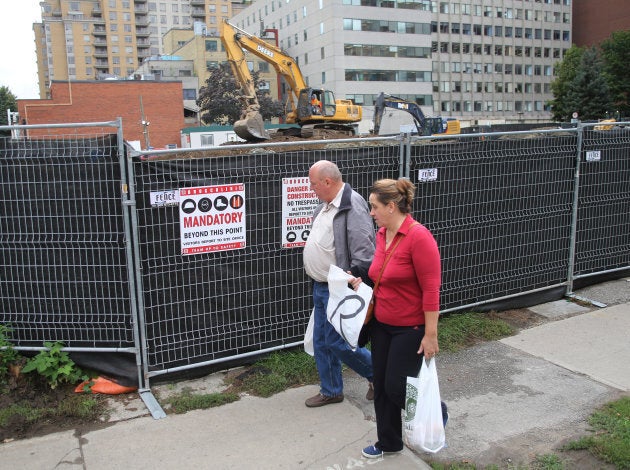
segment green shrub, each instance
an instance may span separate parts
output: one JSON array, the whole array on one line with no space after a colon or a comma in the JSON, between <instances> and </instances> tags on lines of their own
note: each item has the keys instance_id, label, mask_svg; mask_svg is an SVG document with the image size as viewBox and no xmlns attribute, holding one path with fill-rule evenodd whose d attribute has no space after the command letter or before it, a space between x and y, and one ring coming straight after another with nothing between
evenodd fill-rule
<instances>
[{"instance_id":1,"label":"green shrub","mask_svg":"<svg viewBox=\"0 0 630 470\"><path fill-rule=\"evenodd\" d=\"M54 343L46 342L44 344L47 350L40 351L37 355L28 360L22 371L25 373L36 371L45 378L52 389L55 389L59 384L64 383L74 384L89 378L71 359L67 352L63 351L63 343L58 342Z\"/></svg>"}]
</instances>

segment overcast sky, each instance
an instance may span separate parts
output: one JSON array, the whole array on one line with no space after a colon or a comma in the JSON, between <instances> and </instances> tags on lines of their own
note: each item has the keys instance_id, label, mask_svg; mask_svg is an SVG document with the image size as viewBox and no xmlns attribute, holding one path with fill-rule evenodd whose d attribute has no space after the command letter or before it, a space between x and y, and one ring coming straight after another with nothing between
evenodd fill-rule
<instances>
[{"instance_id":1,"label":"overcast sky","mask_svg":"<svg viewBox=\"0 0 630 470\"><path fill-rule=\"evenodd\" d=\"M20 99L39 98L39 94L35 48L35 40L32 28L32 23L41 21L41 12L38 0L0 0L0 45L2 52L0 63L0 86L7 86L13 94Z\"/></svg>"}]
</instances>

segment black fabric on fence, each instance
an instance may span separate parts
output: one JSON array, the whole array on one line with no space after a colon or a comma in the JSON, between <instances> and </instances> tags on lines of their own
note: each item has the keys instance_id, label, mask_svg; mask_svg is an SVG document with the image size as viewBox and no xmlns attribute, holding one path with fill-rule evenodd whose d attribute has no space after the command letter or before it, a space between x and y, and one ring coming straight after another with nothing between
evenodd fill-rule
<instances>
[{"instance_id":1,"label":"black fabric on fence","mask_svg":"<svg viewBox=\"0 0 630 470\"><path fill-rule=\"evenodd\" d=\"M543 288L565 281L568 268L573 176L575 157L575 138L542 138L526 140L472 140L412 146L410 177L417 186L415 216L431 229L440 247L443 265L441 308L446 310ZM419 170L437 169L437 179L433 181L419 181ZM541 158L536 153L553 144L553 158Z\"/></svg>"},{"instance_id":2,"label":"black fabric on fence","mask_svg":"<svg viewBox=\"0 0 630 470\"><path fill-rule=\"evenodd\" d=\"M316 150L310 151L247 155L176 161L136 161L134 165L138 216L140 232L143 284L150 369L156 370L214 360L301 341L312 306L310 281L303 272L302 249L281 249L282 203L282 179L289 177L307 177L309 166L321 159L335 160L349 184L367 198L367 190L374 180L383 177L397 177L399 170L398 146L380 148L358 148L328 152ZM184 256L180 255L179 207L150 207L149 192L243 182L245 186L247 247L243 249Z\"/></svg>"},{"instance_id":3,"label":"black fabric on fence","mask_svg":"<svg viewBox=\"0 0 630 470\"><path fill-rule=\"evenodd\" d=\"M310 165L323 158L337 162L347 182L366 198L373 182L380 178L399 178L401 161L399 144L359 145L340 148L202 158L133 160L136 212L140 231L131 238L139 247L141 289L136 293L142 302L149 372L163 373L172 368L220 360L234 366L236 356L300 342L312 307L310 283L303 271L302 249L281 249L282 178L307 176ZM11 325L16 346L42 346L44 341L60 341L71 347L100 348L130 348L134 346L120 170L115 137L77 138L0 141L0 324ZM577 136L567 133L514 140L467 138L411 146L410 178L418 186L414 216L430 228L440 244L443 261L442 309L453 311L464 305L483 304L475 310L518 308L562 297L567 278ZM575 288L603 278L607 270L614 279L630 264L629 158L627 130L585 132L585 149L602 151L601 162L581 162ZM246 202L247 246L243 249L184 256L180 254L179 207L151 207L150 192L225 183L244 183ZM134 386L137 381L137 367L133 353L72 353L77 363ZM419 170L438 169L437 181L419 182Z\"/></svg>"},{"instance_id":4,"label":"black fabric on fence","mask_svg":"<svg viewBox=\"0 0 630 470\"><path fill-rule=\"evenodd\" d=\"M73 347L126 347L133 346L120 187L121 176L115 134L91 138L24 140L0 139L0 194L2 210L0 217L0 291L0 323L7 324L14 330L13 338L15 346L42 346L44 341L60 342Z\"/></svg>"},{"instance_id":5,"label":"black fabric on fence","mask_svg":"<svg viewBox=\"0 0 630 470\"><path fill-rule=\"evenodd\" d=\"M630 175L630 128L614 128L610 130L585 130L582 162L580 168L580 179L578 209L578 221L576 243L575 272L577 277L606 270L630 266ZM592 151L600 152L600 161L586 161L586 154Z\"/></svg>"}]
</instances>

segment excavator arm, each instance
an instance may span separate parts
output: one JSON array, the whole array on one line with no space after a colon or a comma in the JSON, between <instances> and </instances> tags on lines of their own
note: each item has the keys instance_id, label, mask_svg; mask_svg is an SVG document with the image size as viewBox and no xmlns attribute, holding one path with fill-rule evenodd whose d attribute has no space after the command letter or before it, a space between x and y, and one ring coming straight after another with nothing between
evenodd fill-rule
<instances>
[{"instance_id":1,"label":"excavator arm","mask_svg":"<svg viewBox=\"0 0 630 470\"><path fill-rule=\"evenodd\" d=\"M250 141L247 135L248 131L243 128L243 120L255 120L255 114L259 112L259 106L253 81L243 50L248 51L272 65L278 74L283 77L292 93L288 97L288 107L291 111L286 116L286 122L298 122L295 114L299 91L307 87L306 82L293 58L281 49L267 42L236 27L225 20L222 24L220 37L233 72L241 86L245 108L244 119L238 122L240 129L235 129L238 135ZM245 127L251 127L250 131L254 133L254 137L263 133L256 130L258 126L255 122L249 122ZM241 136L240 132L246 135Z\"/></svg>"},{"instance_id":2,"label":"excavator arm","mask_svg":"<svg viewBox=\"0 0 630 470\"><path fill-rule=\"evenodd\" d=\"M286 109L285 121L290 124L300 124L300 136L307 137L316 135L355 135L355 128L351 125L362 120L362 108L356 105L350 100L336 100L332 90L318 89L309 87L298 65L290 55L278 47L235 26L226 20L221 24L220 37L233 72L241 87L245 111L241 119L234 124L234 131L242 138L248 141L260 140L270 138L264 127L253 81L246 59L244 51L247 51L273 66L275 70L285 81L289 90L285 105Z\"/></svg>"},{"instance_id":3,"label":"excavator arm","mask_svg":"<svg viewBox=\"0 0 630 470\"><path fill-rule=\"evenodd\" d=\"M419 135L423 135L426 124L426 119L419 105L413 102L407 101L401 98L385 94L381 91L375 102L375 109L373 122L374 126L373 132L378 135L384 112L386 107L402 110L410 113L415 123Z\"/></svg>"}]
</instances>

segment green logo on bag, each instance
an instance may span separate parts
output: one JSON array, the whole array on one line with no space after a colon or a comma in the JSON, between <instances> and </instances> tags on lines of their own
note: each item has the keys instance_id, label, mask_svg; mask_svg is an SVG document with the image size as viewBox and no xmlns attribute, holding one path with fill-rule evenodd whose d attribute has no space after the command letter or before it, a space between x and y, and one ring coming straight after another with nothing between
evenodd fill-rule
<instances>
[{"instance_id":1,"label":"green logo on bag","mask_svg":"<svg viewBox=\"0 0 630 470\"><path fill-rule=\"evenodd\" d=\"M413 421L416 411L417 405L418 389L414 385L407 383L406 390L405 417L405 421Z\"/></svg>"}]
</instances>

